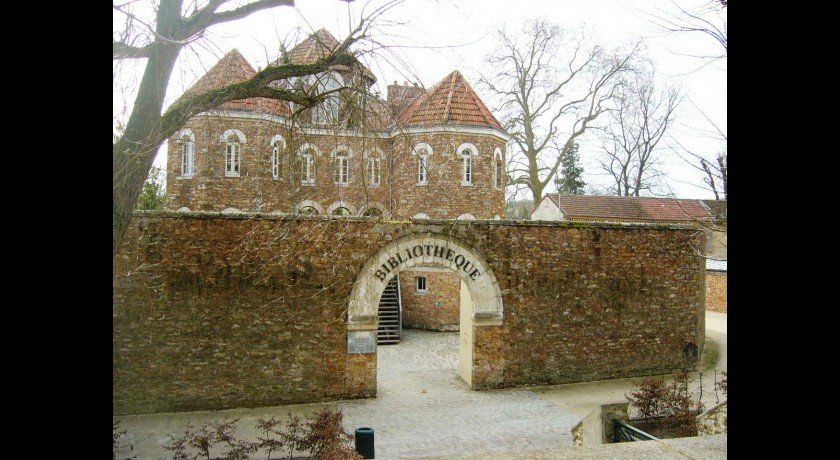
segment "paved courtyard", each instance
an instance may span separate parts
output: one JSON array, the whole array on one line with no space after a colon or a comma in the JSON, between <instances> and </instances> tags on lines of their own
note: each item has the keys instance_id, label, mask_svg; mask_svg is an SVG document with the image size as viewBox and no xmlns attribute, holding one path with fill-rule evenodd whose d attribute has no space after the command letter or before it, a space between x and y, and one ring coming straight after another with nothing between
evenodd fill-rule
<instances>
[{"instance_id":1,"label":"paved courtyard","mask_svg":"<svg viewBox=\"0 0 840 460\"><path fill-rule=\"evenodd\" d=\"M474 391L457 375L459 333L404 330L400 345L379 346L377 399L343 401L338 404L345 414L345 426L349 431L362 426L371 426L375 431L376 459L423 457L435 455L471 454L567 446L573 446L570 430L581 418L525 389Z\"/></svg>"}]
</instances>

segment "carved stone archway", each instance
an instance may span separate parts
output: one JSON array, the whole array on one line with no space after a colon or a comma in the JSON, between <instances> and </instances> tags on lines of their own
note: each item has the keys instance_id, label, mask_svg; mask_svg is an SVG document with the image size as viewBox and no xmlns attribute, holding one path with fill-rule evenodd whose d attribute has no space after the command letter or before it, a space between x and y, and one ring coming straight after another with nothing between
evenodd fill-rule
<instances>
[{"instance_id":1,"label":"carved stone archway","mask_svg":"<svg viewBox=\"0 0 840 460\"><path fill-rule=\"evenodd\" d=\"M443 235L425 234L405 237L386 245L365 263L354 284L348 306L347 333L365 332L374 334L378 327L378 307L384 288L393 277L402 270L414 267L429 266L447 268L457 273L462 281L462 285L470 294L471 302L462 302L462 309L466 304L472 311L461 311L461 366L458 373L474 388L484 386L482 382L474 381L473 348L481 346L476 328L503 325L503 304L500 289L496 278L483 256L472 248L453 238ZM367 381L369 386L371 378L351 375L361 365L348 370L348 381ZM375 363L372 380L375 389Z\"/></svg>"}]
</instances>

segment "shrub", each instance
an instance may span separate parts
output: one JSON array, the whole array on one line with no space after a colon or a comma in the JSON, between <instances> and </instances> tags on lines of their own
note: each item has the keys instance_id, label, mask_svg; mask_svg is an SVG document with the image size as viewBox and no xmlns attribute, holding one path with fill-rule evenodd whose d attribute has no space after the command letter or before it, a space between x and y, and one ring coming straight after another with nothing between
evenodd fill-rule
<instances>
[{"instance_id":1,"label":"shrub","mask_svg":"<svg viewBox=\"0 0 840 460\"><path fill-rule=\"evenodd\" d=\"M651 378L646 378L640 382L638 389L626 397L632 407L638 411L641 417L631 420L634 426L655 436L662 438L692 436L696 436L696 416L703 412L704 405L698 398L695 402L693 394L688 389L689 384L693 381L685 371L675 377L671 384L667 384L663 379Z\"/></svg>"},{"instance_id":2,"label":"shrub","mask_svg":"<svg viewBox=\"0 0 840 460\"><path fill-rule=\"evenodd\" d=\"M313 460L356 460L362 458L351 444L354 438L352 434L345 432L342 425L343 414L339 411L324 409L311 415L305 424L299 417L289 414L289 420L284 427L282 422L273 417L258 420L256 427L262 434L254 441L240 440L234 435L235 425L238 419L207 424L198 429L188 424L184 435L178 438L173 438L172 444L165 448L173 453L172 460L245 460L251 458L250 455L262 451L266 459L281 458L271 455L282 453L282 458L310 458L295 456L307 451ZM213 457L212 453L221 449L225 450L220 457Z\"/></svg>"}]
</instances>

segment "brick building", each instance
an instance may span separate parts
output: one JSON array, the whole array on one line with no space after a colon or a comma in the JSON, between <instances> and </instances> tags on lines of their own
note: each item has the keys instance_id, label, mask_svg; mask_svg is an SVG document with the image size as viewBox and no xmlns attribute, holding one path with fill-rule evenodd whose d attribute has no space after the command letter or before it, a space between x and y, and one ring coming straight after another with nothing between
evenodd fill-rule
<instances>
[{"instance_id":1,"label":"brick building","mask_svg":"<svg viewBox=\"0 0 840 460\"><path fill-rule=\"evenodd\" d=\"M365 66L337 66L318 76L272 82L272 87L333 91L323 104L310 110L277 100L255 98L225 103L216 110L195 115L169 142L167 209L189 211L290 213L344 216L376 216L393 221L414 218L451 219L500 219L504 212L504 155L509 136L457 69L427 90L418 84L388 85L385 101L371 89L377 78ZM458 277L431 267L416 267L402 276L405 317L412 327L449 331L458 327ZM187 95L249 79L256 71L237 50L232 50L190 88ZM323 28L291 49L284 58L294 64L310 64L335 49L340 43Z\"/></svg>"}]
</instances>

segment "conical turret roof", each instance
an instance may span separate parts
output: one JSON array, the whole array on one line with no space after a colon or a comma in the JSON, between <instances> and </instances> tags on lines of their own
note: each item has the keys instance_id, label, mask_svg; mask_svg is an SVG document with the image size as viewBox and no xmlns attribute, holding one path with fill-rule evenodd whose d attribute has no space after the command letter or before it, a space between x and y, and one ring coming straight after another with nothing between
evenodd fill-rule
<instances>
[{"instance_id":1,"label":"conical turret roof","mask_svg":"<svg viewBox=\"0 0 840 460\"><path fill-rule=\"evenodd\" d=\"M233 49L220 59L209 71L187 90L181 98L219 88L230 84L239 83L247 80L256 74L255 70L237 49ZM279 115L288 116L290 111L286 102L272 99L258 97L223 103L217 108L224 109L251 110L271 113Z\"/></svg>"},{"instance_id":2,"label":"conical turret roof","mask_svg":"<svg viewBox=\"0 0 840 460\"><path fill-rule=\"evenodd\" d=\"M463 125L486 126L502 130L502 126L457 69L427 91L416 98L401 112L398 118L398 124L402 126L455 125Z\"/></svg>"}]
</instances>

